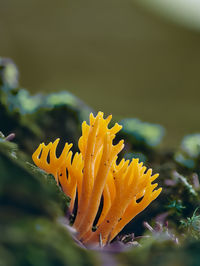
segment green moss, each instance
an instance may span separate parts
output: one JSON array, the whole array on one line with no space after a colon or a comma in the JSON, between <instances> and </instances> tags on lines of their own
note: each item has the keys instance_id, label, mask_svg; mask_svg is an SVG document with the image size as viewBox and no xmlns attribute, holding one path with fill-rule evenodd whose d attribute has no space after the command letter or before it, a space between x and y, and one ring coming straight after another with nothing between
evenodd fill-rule
<instances>
[{"instance_id":1,"label":"green moss","mask_svg":"<svg viewBox=\"0 0 200 266\"><path fill-rule=\"evenodd\" d=\"M133 141L133 145L134 143L138 143L140 145L146 145L150 147L154 147L158 145L161 141L164 135L164 128L160 125L143 122L138 119L134 118L126 118L128 119L124 119L119 122L123 127L122 129L122 133L123 133Z\"/></svg>"},{"instance_id":2,"label":"green moss","mask_svg":"<svg viewBox=\"0 0 200 266\"><path fill-rule=\"evenodd\" d=\"M158 181L163 190L160 196L152 204L125 227L122 234L133 233L137 236L145 235L144 220L156 228L149 233L149 238L138 239L139 245L132 234L130 239L126 236L122 239L128 239L127 243L117 242L101 251L90 251L80 248L72 238L65 225L61 221L69 221L65 218L70 200L57 185L53 177L40 170L31 164L31 155L41 141L47 143L59 137L61 138L58 148L60 152L65 142L74 142L73 151L78 149L77 145L80 134L81 122L88 119L91 108L87 106L79 99L67 91L45 95L32 95L26 90L19 87L18 80L18 70L11 60L0 58L0 121L4 121L0 134L0 262L1 266L46 265L98 265L100 256L103 263L125 265L199 265L200 244L199 240L200 222L199 215L193 211L200 206L200 187L199 183L200 167L200 134L189 135L184 138L179 148L174 151L159 150L157 146L163 138L164 130L162 126L148 123L133 118L122 120L123 130L118 134L118 138L125 138L125 158L129 159L137 157L147 165L153 169L153 173L161 173ZM9 142L10 137L6 138L3 134L7 135L13 132L16 136L15 143ZM132 247L129 251L121 252L131 245ZM174 243L178 237L179 244Z\"/></svg>"},{"instance_id":3,"label":"green moss","mask_svg":"<svg viewBox=\"0 0 200 266\"><path fill-rule=\"evenodd\" d=\"M42 265L94 265L94 258L91 253L77 246L65 227L58 222L58 218L65 215L70 200L59 188L52 176L46 174L42 171L20 159L16 145L3 139L0 143L0 167L1 171L0 186L0 230L1 234L0 241L0 265L14 265L18 266L27 265L31 265L35 266ZM98 258L95 262L98 266Z\"/></svg>"}]
</instances>

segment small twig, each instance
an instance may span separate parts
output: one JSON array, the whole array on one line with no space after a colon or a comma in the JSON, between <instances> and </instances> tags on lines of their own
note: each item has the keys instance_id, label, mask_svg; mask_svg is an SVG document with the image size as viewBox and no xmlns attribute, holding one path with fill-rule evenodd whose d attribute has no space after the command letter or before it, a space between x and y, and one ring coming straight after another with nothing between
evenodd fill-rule
<instances>
[{"instance_id":1,"label":"small twig","mask_svg":"<svg viewBox=\"0 0 200 266\"><path fill-rule=\"evenodd\" d=\"M99 237L99 245L101 249L103 246L102 237L100 232Z\"/></svg>"},{"instance_id":2,"label":"small twig","mask_svg":"<svg viewBox=\"0 0 200 266\"><path fill-rule=\"evenodd\" d=\"M200 187L199 178L197 174L195 172L192 176L194 187L197 189Z\"/></svg>"},{"instance_id":3,"label":"small twig","mask_svg":"<svg viewBox=\"0 0 200 266\"><path fill-rule=\"evenodd\" d=\"M15 137L15 133L12 133L8 135L5 139L7 141L12 141Z\"/></svg>"},{"instance_id":4,"label":"small twig","mask_svg":"<svg viewBox=\"0 0 200 266\"><path fill-rule=\"evenodd\" d=\"M197 194L195 190L194 189L191 184L190 185L187 179L185 179L187 178L181 175L176 171L172 171L174 172L172 173L175 178L181 180L181 181L186 187L189 191L189 192L195 196L197 196Z\"/></svg>"},{"instance_id":5,"label":"small twig","mask_svg":"<svg viewBox=\"0 0 200 266\"><path fill-rule=\"evenodd\" d=\"M148 222L143 222L144 227L147 228L150 232L155 233L155 230L150 226Z\"/></svg>"}]
</instances>

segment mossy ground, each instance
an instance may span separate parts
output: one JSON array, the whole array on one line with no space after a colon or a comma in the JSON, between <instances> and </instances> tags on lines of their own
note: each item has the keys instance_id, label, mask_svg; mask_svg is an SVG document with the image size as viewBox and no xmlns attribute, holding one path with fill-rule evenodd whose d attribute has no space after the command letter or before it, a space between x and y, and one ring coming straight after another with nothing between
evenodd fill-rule
<instances>
[{"instance_id":1,"label":"mossy ground","mask_svg":"<svg viewBox=\"0 0 200 266\"><path fill-rule=\"evenodd\" d=\"M20 89L17 80L17 70L11 60L0 59L0 120L1 124L0 153L0 265L43 265L108 265L112 264L118 265L199 265L200 235L200 187L199 183L200 167L200 138L198 134L187 136L176 150L159 149L159 145L165 130L159 125L154 125L135 119L125 119L120 122L125 126L117 138L124 138L126 146L122 155L127 158L138 157L153 169L153 173L160 172L159 181L164 190L157 200L125 227L122 233L123 237L118 237L111 245L99 250L88 250L78 245L64 225L60 222L62 218L67 216L67 208L69 200L57 186L53 178L33 166L31 160L31 154L42 141L51 141L58 137L62 139L61 147L65 141L76 144L80 134L80 126L82 121L88 119L88 115L91 109L75 97L67 92L63 92L56 94L31 96L28 91ZM77 151L77 145L72 148ZM130 237L128 233L134 233Z\"/></svg>"}]
</instances>

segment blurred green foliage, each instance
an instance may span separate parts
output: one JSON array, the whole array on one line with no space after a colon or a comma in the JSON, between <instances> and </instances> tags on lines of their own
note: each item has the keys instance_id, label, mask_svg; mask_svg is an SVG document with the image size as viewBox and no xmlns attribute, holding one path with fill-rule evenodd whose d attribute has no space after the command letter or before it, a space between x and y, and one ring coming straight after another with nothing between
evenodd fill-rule
<instances>
[{"instance_id":1,"label":"blurred green foliage","mask_svg":"<svg viewBox=\"0 0 200 266\"><path fill-rule=\"evenodd\" d=\"M174 265L191 266L195 266L199 265L200 255L200 242L192 240L185 241L181 246L175 245L172 241L164 239L159 240L158 238L152 238L144 241L142 247L119 255L119 259L122 264L127 266L136 265L144 266L149 265L170 266Z\"/></svg>"},{"instance_id":2,"label":"blurred green foliage","mask_svg":"<svg viewBox=\"0 0 200 266\"><path fill-rule=\"evenodd\" d=\"M140 121L139 119L133 118L128 118L118 122L123 126L122 133L127 136L126 137L131 139L133 141L133 145L141 147L141 145L145 145L150 147L154 147L158 145L161 141L164 135L164 128L160 125L153 124L145 122Z\"/></svg>"},{"instance_id":3,"label":"blurred green foliage","mask_svg":"<svg viewBox=\"0 0 200 266\"><path fill-rule=\"evenodd\" d=\"M0 167L1 171L0 176L0 230L1 234L0 241L0 265L8 266L47 265L93 265L92 255L77 246L70 236L66 229L57 222L58 217L62 216L66 213L66 209L70 200L57 186L53 177L48 175L34 167L26 164L19 156L16 145L0 138Z\"/></svg>"},{"instance_id":4,"label":"blurred green foliage","mask_svg":"<svg viewBox=\"0 0 200 266\"><path fill-rule=\"evenodd\" d=\"M197 134L193 134L185 136L182 141L181 144L180 148L175 155L175 160L181 165L189 169L200 169L200 135L198 132Z\"/></svg>"}]
</instances>

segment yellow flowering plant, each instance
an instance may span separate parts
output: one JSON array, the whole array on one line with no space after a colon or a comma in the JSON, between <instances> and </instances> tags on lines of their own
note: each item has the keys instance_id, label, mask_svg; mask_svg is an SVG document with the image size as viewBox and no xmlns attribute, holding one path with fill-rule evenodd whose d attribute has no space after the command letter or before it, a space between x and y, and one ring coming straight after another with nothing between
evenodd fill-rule
<instances>
[{"instance_id":1,"label":"yellow flowering plant","mask_svg":"<svg viewBox=\"0 0 200 266\"><path fill-rule=\"evenodd\" d=\"M40 144L32 157L35 164L48 173L53 174L58 185L60 185L65 194L71 198L70 207L72 214L75 208L75 200L77 196L77 212L73 226L77 232L77 237L84 243L88 245L93 244L98 244L100 239L103 245L111 241L124 227L128 223L139 213L145 209L161 192L162 188L155 189L158 184L152 182L159 176L156 174L152 175L152 169L147 169L139 159L132 159L132 161L123 159L117 164L118 155L125 145L123 139L117 144L113 146L113 141L117 133L123 127L116 123L112 128L107 128L112 118L111 114L105 120L102 112L99 112L95 118L91 112L89 125L84 121L82 125L82 135L79 140L78 144L80 152L73 155L71 150L72 144L66 143L61 155L57 158L56 151L59 139L46 145L44 143ZM95 232L92 228L102 201L102 211L98 215L98 219ZM46 159L49 155L49 161Z\"/></svg>"}]
</instances>

